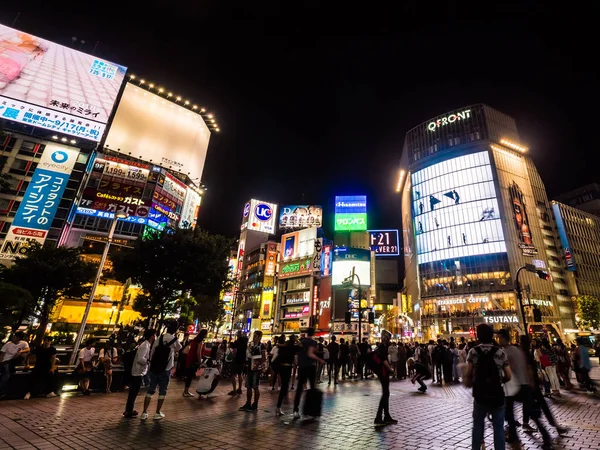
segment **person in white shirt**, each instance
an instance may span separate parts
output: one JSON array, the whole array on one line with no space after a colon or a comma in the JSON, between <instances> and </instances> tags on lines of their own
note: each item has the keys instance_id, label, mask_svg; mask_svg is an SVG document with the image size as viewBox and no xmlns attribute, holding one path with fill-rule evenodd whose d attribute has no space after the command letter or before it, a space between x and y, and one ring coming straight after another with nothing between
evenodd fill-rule
<instances>
[{"instance_id":1,"label":"person in white shirt","mask_svg":"<svg viewBox=\"0 0 600 450\"><path fill-rule=\"evenodd\" d=\"M106 380L106 393L111 393L110 388L112 384L113 365L117 362L118 358L118 353L116 348L114 348L110 341L107 341L104 348L100 350L99 357L99 361L102 362L104 369L104 373Z\"/></svg>"},{"instance_id":2,"label":"person in white shirt","mask_svg":"<svg viewBox=\"0 0 600 450\"><path fill-rule=\"evenodd\" d=\"M28 343L24 340L24 333L20 331L16 331L13 335L11 340L4 345L0 351L0 398L6 397L6 392L11 375L14 371L14 366L17 359L30 351Z\"/></svg>"},{"instance_id":3,"label":"person in white shirt","mask_svg":"<svg viewBox=\"0 0 600 450\"><path fill-rule=\"evenodd\" d=\"M144 402L144 408L140 419L145 421L148 417L147 410L151 400L152 395L156 392L158 386L159 394L156 411L153 420L160 420L166 416L161 411L164 400L166 396L170 378L171 370L174 366L174 356L181 348L181 344L175 335L178 329L178 323L174 321L167 326L167 332L160 336L160 338L155 340L150 351L150 368L149 366L150 381Z\"/></svg>"},{"instance_id":4,"label":"person in white shirt","mask_svg":"<svg viewBox=\"0 0 600 450\"><path fill-rule=\"evenodd\" d=\"M150 352L155 339L155 330L151 329L147 329L144 333L143 341L138 346L135 355L131 371L132 379L128 395L125 412L123 413L123 417L130 418L137 416L138 412L134 410L134 406L136 398L140 390L143 377L147 374L150 357Z\"/></svg>"},{"instance_id":5,"label":"person in white shirt","mask_svg":"<svg viewBox=\"0 0 600 450\"><path fill-rule=\"evenodd\" d=\"M209 358L206 363L206 368L202 369L198 383L195 391L199 394L199 400L203 394L208 398L208 395L213 392L218 384L220 377L220 373L218 369L213 367L213 361Z\"/></svg>"},{"instance_id":6,"label":"person in white shirt","mask_svg":"<svg viewBox=\"0 0 600 450\"><path fill-rule=\"evenodd\" d=\"M76 369L76 372L79 379L79 387L83 394L84 395L90 395L89 386L92 369L92 360L95 354L94 341L93 339L88 339L84 348L79 351L78 357L79 363Z\"/></svg>"}]
</instances>

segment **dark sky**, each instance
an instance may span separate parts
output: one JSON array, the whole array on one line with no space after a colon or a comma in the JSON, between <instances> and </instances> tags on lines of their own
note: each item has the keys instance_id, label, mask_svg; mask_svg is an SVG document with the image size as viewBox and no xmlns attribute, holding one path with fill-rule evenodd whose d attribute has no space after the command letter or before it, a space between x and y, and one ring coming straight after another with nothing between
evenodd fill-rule
<instances>
[{"instance_id":1,"label":"dark sky","mask_svg":"<svg viewBox=\"0 0 600 450\"><path fill-rule=\"evenodd\" d=\"M212 138L203 177L209 193L200 214L200 224L211 231L234 236L239 228L244 202L251 197L274 202L324 204L326 219L332 225L333 195L366 193L369 197L370 227L400 228L399 198L395 192L398 163L405 131L431 117L462 106L483 102L516 118L524 142L528 145L551 196L598 179L593 159L598 147L595 140L599 91L597 6L588 3L554 9L545 2L407 2L331 2L327 1L279 2L273 1L237 2L186 0L131 2L94 2L20 1L1 6L0 21L9 26L20 11L15 27L67 45L73 36L86 41L81 50L90 52L98 40L97 55L130 67L130 72L162 86L215 112L222 132ZM494 11L479 4L498 3ZM127 3L138 3L139 8L125 8Z\"/></svg>"}]
</instances>

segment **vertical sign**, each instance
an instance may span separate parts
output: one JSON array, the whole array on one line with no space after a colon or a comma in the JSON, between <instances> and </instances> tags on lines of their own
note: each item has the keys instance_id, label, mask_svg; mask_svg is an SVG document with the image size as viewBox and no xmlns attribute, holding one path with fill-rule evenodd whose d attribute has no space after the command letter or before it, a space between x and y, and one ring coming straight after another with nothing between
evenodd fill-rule
<instances>
[{"instance_id":1,"label":"vertical sign","mask_svg":"<svg viewBox=\"0 0 600 450\"><path fill-rule=\"evenodd\" d=\"M43 245L47 236L80 150L55 144L47 144L45 148L40 161L34 173L0 251L0 259L13 259L26 253L29 241L36 241Z\"/></svg>"}]
</instances>

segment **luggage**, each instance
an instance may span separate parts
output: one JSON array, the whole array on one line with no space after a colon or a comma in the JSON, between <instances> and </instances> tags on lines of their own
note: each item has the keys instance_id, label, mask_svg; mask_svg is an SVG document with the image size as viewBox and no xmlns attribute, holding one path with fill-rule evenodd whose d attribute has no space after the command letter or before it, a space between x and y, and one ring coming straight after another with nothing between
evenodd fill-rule
<instances>
[{"instance_id":1,"label":"luggage","mask_svg":"<svg viewBox=\"0 0 600 450\"><path fill-rule=\"evenodd\" d=\"M321 416L322 409L323 393L321 390L315 389L310 389L306 391L305 402L303 408L303 415L306 416L317 417Z\"/></svg>"}]
</instances>

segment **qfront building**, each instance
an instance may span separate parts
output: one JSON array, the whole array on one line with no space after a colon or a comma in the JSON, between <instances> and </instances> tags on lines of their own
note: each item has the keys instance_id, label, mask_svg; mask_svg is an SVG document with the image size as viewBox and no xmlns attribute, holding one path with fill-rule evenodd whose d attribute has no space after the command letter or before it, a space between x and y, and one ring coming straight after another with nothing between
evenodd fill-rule
<instances>
[{"instance_id":1,"label":"qfront building","mask_svg":"<svg viewBox=\"0 0 600 450\"><path fill-rule=\"evenodd\" d=\"M416 325L417 336L427 339L473 333L474 326L486 322L497 328L511 328L515 334L524 332L517 299L515 276L520 267L529 265L550 274L550 280L542 280L534 273L522 270L519 276L528 327L532 333L549 333L556 336L562 335L565 328L574 328L573 309L565 279L564 262L559 252L558 237L553 227L551 208L541 179L519 136L514 119L483 104L479 104L452 111L424 122L408 132L404 144L398 189L401 193L405 267L405 289L406 301L402 302L403 313L411 315ZM542 321L534 321L534 308L540 310Z\"/></svg>"}]
</instances>

